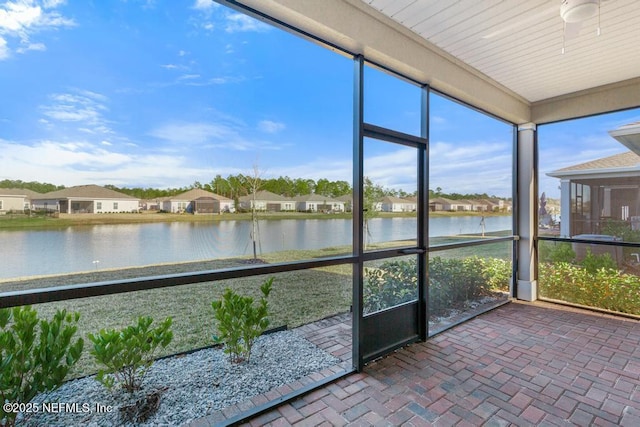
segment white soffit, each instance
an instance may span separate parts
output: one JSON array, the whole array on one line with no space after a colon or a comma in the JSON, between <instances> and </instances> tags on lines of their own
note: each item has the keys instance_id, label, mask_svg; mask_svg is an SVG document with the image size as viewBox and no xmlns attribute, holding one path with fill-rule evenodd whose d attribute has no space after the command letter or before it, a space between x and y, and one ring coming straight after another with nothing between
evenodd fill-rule
<instances>
[{"instance_id":1,"label":"white soffit","mask_svg":"<svg viewBox=\"0 0 640 427\"><path fill-rule=\"evenodd\" d=\"M585 21L576 35L568 34L564 46L566 52L562 55L564 26L560 13L560 0L361 0L366 4L392 19L462 61L531 102L535 102L630 79L640 77L640 0L600 0L600 21L601 35L597 35L598 15Z\"/></svg>"},{"instance_id":2,"label":"white soffit","mask_svg":"<svg viewBox=\"0 0 640 427\"><path fill-rule=\"evenodd\" d=\"M634 123L628 124L616 129L608 132L609 134L625 146L635 153L640 155L640 122L636 122Z\"/></svg>"}]
</instances>

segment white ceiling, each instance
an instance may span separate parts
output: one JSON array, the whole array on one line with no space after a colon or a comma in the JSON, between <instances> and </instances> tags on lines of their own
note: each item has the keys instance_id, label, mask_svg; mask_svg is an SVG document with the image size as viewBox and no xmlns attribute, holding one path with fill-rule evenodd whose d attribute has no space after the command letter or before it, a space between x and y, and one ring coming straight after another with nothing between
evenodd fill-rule
<instances>
[{"instance_id":1,"label":"white ceiling","mask_svg":"<svg viewBox=\"0 0 640 427\"><path fill-rule=\"evenodd\" d=\"M598 15L582 23L579 34L574 36L568 35L563 55L563 22L559 14L561 0L361 0L377 10L531 102L537 101L633 78L640 77L640 0L601 0L600 15L601 34L597 37Z\"/></svg>"}]
</instances>

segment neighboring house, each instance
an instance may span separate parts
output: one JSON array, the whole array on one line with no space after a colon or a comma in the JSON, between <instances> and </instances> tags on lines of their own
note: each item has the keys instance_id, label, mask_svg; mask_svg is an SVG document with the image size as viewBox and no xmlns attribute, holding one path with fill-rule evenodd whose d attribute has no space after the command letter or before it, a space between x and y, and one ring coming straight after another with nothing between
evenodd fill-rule
<instances>
[{"instance_id":1,"label":"neighboring house","mask_svg":"<svg viewBox=\"0 0 640 427\"><path fill-rule=\"evenodd\" d=\"M96 185L82 185L42 194L32 199L33 209L40 210L55 211L61 213L77 214L80 213L125 213L138 212L140 202L137 198L109 189Z\"/></svg>"},{"instance_id":2,"label":"neighboring house","mask_svg":"<svg viewBox=\"0 0 640 427\"><path fill-rule=\"evenodd\" d=\"M627 221L632 229L640 229L640 121L609 131L611 136L630 150L626 152L563 168L546 174L560 179L561 199L561 236L566 237L584 234L601 234L601 225L607 220Z\"/></svg>"},{"instance_id":3,"label":"neighboring house","mask_svg":"<svg viewBox=\"0 0 640 427\"><path fill-rule=\"evenodd\" d=\"M149 211L157 211L161 209L162 200L165 200L160 198L159 198L157 199L152 199L142 200L141 203L141 209Z\"/></svg>"},{"instance_id":4,"label":"neighboring house","mask_svg":"<svg viewBox=\"0 0 640 427\"><path fill-rule=\"evenodd\" d=\"M546 174L560 179L561 197L561 236L568 237L583 234L600 234L600 225L603 220L608 219L627 221L631 222L632 217L640 217L640 156L632 151L623 153L567 167Z\"/></svg>"},{"instance_id":5,"label":"neighboring house","mask_svg":"<svg viewBox=\"0 0 640 427\"><path fill-rule=\"evenodd\" d=\"M296 207L296 201L292 199L281 196L266 190L256 191L255 198L253 194L240 197L239 200L239 206L245 210L251 210L253 206L258 211L269 211L273 212L288 211L295 211Z\"/></svg>"},{"instance_id":6,"label":"neighboring house","mask_svg":"<svg viewBox=\"0 0 640 427\"><path fill-rule=\"evenodd\" d=\"M8 212L22 212L31 209L31 200L35 197L41 196L41 194L27 189L5 188L0 188L0 214L5 214Z\"/></svg>"},{"instance_id":7,"label":"neighboring house","mask_svg":"<svg viewBox=\"0 0 640 427\"><path fill-rule=\"evenodd\" d=\"M383 212L412 212L416 211L416 202L405 199L392 196L385 196L380 202L380 210Z\"/></svg>"},{"instance_id":8,"label":"neighboring house","mask_svg":"<svg viewBox=\"0 0 640 427\"><path fill-rule=\"evenodd\" d=\"M296 205L296 210L300 212L345 212L345 202L325 196L314 194L300 196L295 197Z\"/></svg>"},{"instance_id":9,"label":"neighboring house","mask_svg":"<svg viewBox=\"0 0 640 427\"><path fill-rule=\"evenodd\" d=\"M453 200L441 197L430 200L429 205L431 211L472 211L473 206L471 202L464 200Z\"/></svg>"},{"instance_id":10,"label":"neighboring house","mask_svg":"<svg viewBox=\"0 0 640 427\"><path fill-rule=\"evenodd\" d=\"M233 200L202 189L193 189L175 196L168 197L161 199L161 209L167 212L176 213L186 212L196 214L203 214L218 213L233 212L234 208Z\"/></svg>"},{"instance_id":11,"label":"neighboring house","mask_svg":"<svg viewBox=\"0 0 640 427\"><path fill-rule=\"evenodd\" d=\"M340 196L335 199L344 203L345 212L351 212L353 203L353 198L351 194L348 194Z\"/></svg>"}]
</instances>

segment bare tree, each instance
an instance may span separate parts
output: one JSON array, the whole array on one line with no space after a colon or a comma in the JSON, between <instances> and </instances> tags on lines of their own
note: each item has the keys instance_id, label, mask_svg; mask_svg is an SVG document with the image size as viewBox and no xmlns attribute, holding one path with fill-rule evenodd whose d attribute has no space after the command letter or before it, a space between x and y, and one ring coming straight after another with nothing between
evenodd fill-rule
<instances>
[{"instance_id":1,"label":"bare tree","mask_svg":"<svg viewBox=\"0 0 640 427\"><path fill-rule=\"evenodd\" d=\"M252 173L244 176L244 188L247 194L251 196L250 210L251 212L252 228L251 235L253 250L253 254L254 260L257 260L257 245L260 245L259 227L258 218L258 212L256 204L258 191L262 188L263 183L262 174L256 162L253 166Z\"/></svg>"}]
</instances>

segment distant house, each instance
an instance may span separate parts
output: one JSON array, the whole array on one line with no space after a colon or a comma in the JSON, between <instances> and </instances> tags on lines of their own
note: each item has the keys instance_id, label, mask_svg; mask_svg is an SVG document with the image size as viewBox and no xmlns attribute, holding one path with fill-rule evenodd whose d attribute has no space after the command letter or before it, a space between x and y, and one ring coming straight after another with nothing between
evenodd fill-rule
<instances>
[{"instance_id":1,"label":"distant house","mask_svg":"<svg viewBox=\"0 0 640 427\"><path fill-rule=\"evenodd\" d=\"M380 202L380 210L383 212L412 212L416 211L417 203L406 199L400 198L393 196L385 196Z\"/></svg>"},{"instance_id":2,"label":"distant house","mask_svg":"<svg viewBox=\"0 0 640 427\"><path fill-rule=\"evenodd\" d=\"M294 198L296 202L296 210L302 212L345 212L345 202L325 196L313 194L299 196Z\"/></svg>"},{"instance_id":3,"label":"distant house","mask_svg":"<svg viewBox=\"0 0 640 427\"><path fill-rule=\"evenodd\" d=\"M353 196L350 194L346 194L348 195L343 195L336 198L336 200L340 201L344 203L345 212L351 212L353 203Z\"/></svg>"},{"instance_id":4,"label":"distant house","mask_svg":"<svg viewBox=\"0 0 640 427\"><path fill-rule=\"evenodd\" d=\"M233 200L202 189L193 189L178 195L164 198L163 198L160 204L162 210L173 213L188 212L188 213L199 214L232 212L234 208Z\"/></svg>"},{"instance_id":5,"label":"distant house","mask_svg":"<svg viewBox=\"0 0 640 427\"><path fill-rule=\"evenodd\" d=\"M296 201L292 199L281 196L266 190L256 191L255 198L253 194L240 197L239 202L240 207L245 210L251 210L253 206L258 211L268 211L272 212L289 211L296 211Z\"/></svg>"},{"instance_id":6,"label":"distant house","mask_svg":"<svg viewBox=\"0 0 640 427\"><path fill-rule=\"evenodd\" d=\"M430 211L473 211L473 205L470 201L464 200L453 200L441 197L437 198L431 199L429 203Z\"/></svg>"},{"instance_id":7,"label":"distant house","mask_svg":"<svg viewBox=\"0 0 640 427\"><path fill-rule=\"evenodd\" d=\"M32 199L33 208L37 210L55 211L61 213L75 214L84 213L125 213L138 212L140 202L137 198L109 189L96 185L82 185L42 194Z\"/></svg>"},{"instance_id":8,"label":"distant house","mask_svg":"<svg viewBox=\"0 0 640 427\"><path fill-rule=\"evenodd\" d=\"M31 209L31 200L36 197L41 196L41 194L27 189L5 188L0 188L0 214L5 214L8 212L22 212Z\"/></svg>"}]
</instances>

